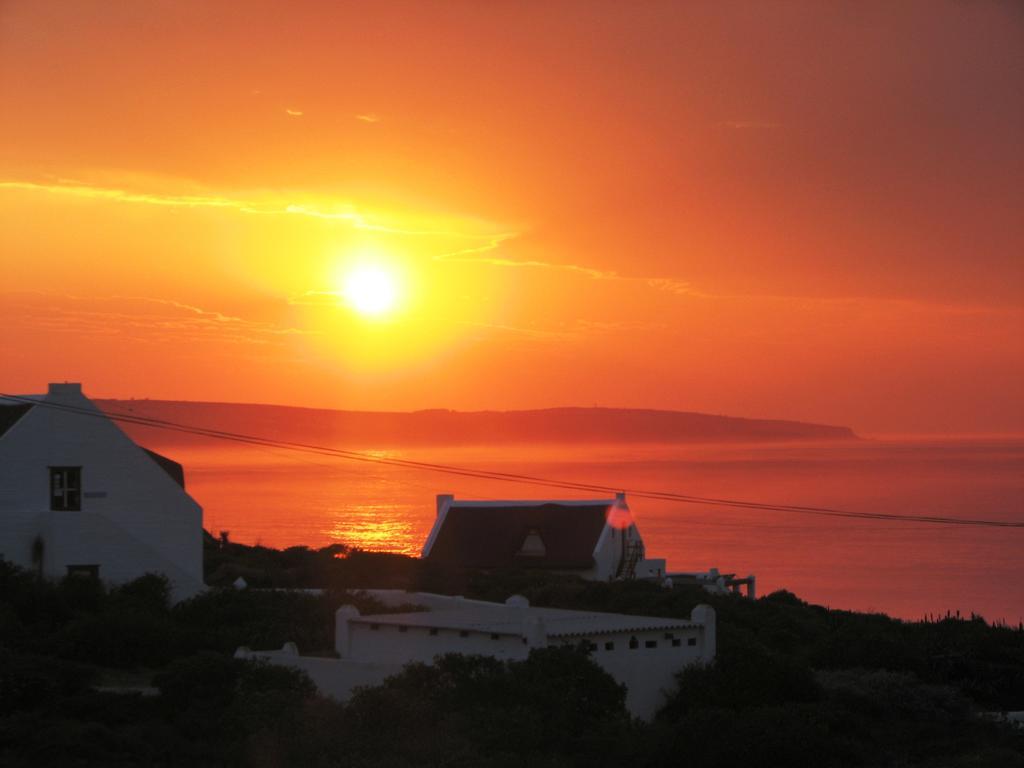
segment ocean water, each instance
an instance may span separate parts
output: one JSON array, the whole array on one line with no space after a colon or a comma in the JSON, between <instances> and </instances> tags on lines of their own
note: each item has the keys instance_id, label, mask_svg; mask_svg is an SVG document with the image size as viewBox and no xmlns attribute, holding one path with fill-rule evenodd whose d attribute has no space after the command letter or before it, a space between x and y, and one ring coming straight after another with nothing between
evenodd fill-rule
<instances>
[{"instance_id":1,"label":"ocean water","mask_svg":"<svg viewBox=\"0 0 1024 768\"><path fill-rule=\"evenodd\" d=\"M851 443L732 445L529 445L372 451L375 455L444 463L603 485L782 504L834 507L856 511L1024 521L1024 439L977 439L945 440L877 439ZM756 574L759 594L785 588L810 601L838 608L879 611L906 618L960 611L1016 623L1024 619L1024 528L995 528L847 519L635 499L629 504L652 557L667 557L669 570L704 570L713 566L738 575ZM340 542L368 549L418 554L433 521L436 493L453 493L460 498L566 498L584 494L245 446L213 444L166 447L166 452L185 465L189 492L205 507L205 528L215 533L228 530L233 540L279 547L303 544L314 547Z\"/></svg>"}]
</instances>

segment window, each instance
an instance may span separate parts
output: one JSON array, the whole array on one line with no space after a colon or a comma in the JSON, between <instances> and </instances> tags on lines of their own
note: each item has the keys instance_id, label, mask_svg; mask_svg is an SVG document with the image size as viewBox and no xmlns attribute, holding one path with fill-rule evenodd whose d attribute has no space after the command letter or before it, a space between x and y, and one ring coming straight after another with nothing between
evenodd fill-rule
<instances>
[{"instance_id":1,"label":"window","mask_svg":"<svg viewBox=\"0 0 1024 768\"><path fill-rule=\"evenodd\" d=\"M615 645L613 641L608 641L604 643L604 649L607 651L613 651L615 647Z\"/></svg>"},{"instance_id":2,"label":"window","mask_svg":"<svg viewBox=\"0 0 1024 768\"><path fill-rule=\"evenodd\" d=\"M690 646L696 646L697 644L697 639L694 637L689 637L691 638L687 638L687 645Z\"/></svg>"},{"instance_id":3,"label":"window","mask_svg":"<svg viewBox=\"0 0 1024 768\"><path fill-rule=\"evenodd\" d=\"M655 640L648 640L646 641L645 642L645 648L656 648L657 646L657 641Z\"/></svg>"},{"instance_id":4,"label":"window","mask_svg":"<svg viewBox=\"0 0 1024 768\"><path fill-rule=\"evenodd\" d=\"M403 633L408 631L408 627L404 625L399 625L398 630L398 631Z\"/></svg>"},{"instance_id":5,"label":"window","mask_svg":"<svg viewBox=\"0 0 1024 768\"><path fill-rule=\"evenodd\" d=\"M436 628L430 628L429 631L429 635L433 636L437 636L438 634L438 629Z\"/></svg>"},{"instance_id":6,"label":"window","mask_svg":"<svg viewBox=\"0 0 1024 768\"><path fill-rule=\"evenodd\" d=\"M673 638L671 641L672 647L680 647L681 645L681 640L678 638Z\"/></svg>"},{"instance_id":7,"label":"window","mask_svg":"<svg viewBox=\"0 0 1024 768\"><path fill-rule=\"evenodd\" d=\"M635 636L632 636L629 641L629 649L635 649L639 648L639 642Z\"/></svg>"},{"instance_id":8,"label":"window","mask_svg":"<svg viewBox=\"0 0 1024 768\"><path fill-rule=\"evenodd\" d=\"M98 579L99 575L99 565L92 564L67 565L67 575L70 577L80 577Z\"/></svg>"},{"instance_id":9,"label":"window","mask_svg":"<svg viewBox=\"0 0 1024 768\"><path fill-rule=\"evenodd\" d=\"M674 639L674 634L670 632L666 632L668 633L665 633L665 639L671 640Z\"/></svg>"},{"instance_id":10,"label":"window","mask_svg":"<svg viewBox=\"0 0 1024 768\"><path fill-rule=\"evenodd\" d=\"M464 638L469 637L469 631L463 630L459 632L459 637Z\"/></svg>"},{"instance_id":11,"label":"window","mask_svg":"<svg viewBox=\"0 0 1024 768\"><path fill-rule=\"evenodd\" d=\"M493 640L499 640L500 636L498 633L491 633L490 637L492 641Z\"/></svg>"},{"instance_id":12,"label":"window","mask_svg":"<svg viewBox=\"0 0 1024 768\"><path fill-rule=\"evenodd\" d=\"M377 631L380 629L380 625L375 623L370 625L370 629L373 631Z\"/></svg>"},{"instance_id":13,"label":"window","mask_svg":"<svg viewBox=\"0 0 1024 768\"><path fill-rule=\"evenodd\" d=\"M81 467L50 467L50 509L54 511L81 511Z\"/></svg>"}]
</instances>

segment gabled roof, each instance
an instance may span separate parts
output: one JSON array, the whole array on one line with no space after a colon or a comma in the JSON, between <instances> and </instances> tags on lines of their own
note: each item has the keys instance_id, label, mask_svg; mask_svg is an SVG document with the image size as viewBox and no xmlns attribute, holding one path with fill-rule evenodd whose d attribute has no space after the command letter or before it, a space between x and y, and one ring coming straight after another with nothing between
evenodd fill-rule
<instances>
[{"instance_id":1,"label":"gabled roof","mask_svg":"<svg viewBox=\"0 0 1024 768\"><path fill-rule=\"evenodd\" d=\"M474 568L507 568L511 567L580 570L592 568L594 564L593 555L604 527L609 507L614 504L614 500L593 500L587 501L483 502L453 501L439 518L424 557L429 561L457 567Z\"/></svg>"},{"instance_id":2,"label":"gabled roof","mask_svg":"<svg viewBox=\"0 0 1024 768\"><path fill-rule=\"evenodd\" d=\"M0 402L0 438L34 406L26 403L12 404L7 404Z\"/></svg>"}]
</instances>

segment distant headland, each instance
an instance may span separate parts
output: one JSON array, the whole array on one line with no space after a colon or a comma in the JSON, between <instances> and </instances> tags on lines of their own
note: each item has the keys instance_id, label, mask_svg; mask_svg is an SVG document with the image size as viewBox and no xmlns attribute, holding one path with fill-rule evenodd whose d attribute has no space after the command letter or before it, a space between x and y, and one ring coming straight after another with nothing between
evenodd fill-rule
<instances>
[{"instance_id":1,"label":"distant headland","mask_svg":"<svg viewBox=\"0 0 1024 768\"><path fill-rule=\"evenodd\" d=\"M678 443L858 440L857 435L848 427L769 419L754 419L680 411L586 407L566 407L535 410L481 411L424 410L411 412L378 412L318 409L273 405L135 399L94 401L112 417L120 414L163 420L177 424L285 440L318 441L333 445L463 445L529 443ZM121 424L133 437L163 444L179 444L205 439L186 434L129 423Z\"/></svg>"}]
</instances>

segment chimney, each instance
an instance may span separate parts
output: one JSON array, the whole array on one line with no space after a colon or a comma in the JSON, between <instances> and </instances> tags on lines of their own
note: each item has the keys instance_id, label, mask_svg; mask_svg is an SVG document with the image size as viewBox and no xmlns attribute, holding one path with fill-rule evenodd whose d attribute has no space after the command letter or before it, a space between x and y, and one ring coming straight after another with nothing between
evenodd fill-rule
<instances>
[{"instance_id":1,"label":"chimney","mask_svg":"<svg viewBox=\"0 0 1024 768\"><path fill-rule=\"evenodd\" d=\"M63 383L49 383L48 388L48 396L53 397L82 395L82 388L81 383L75 382L65 382Z\"/></svg>"}]
</instances>

